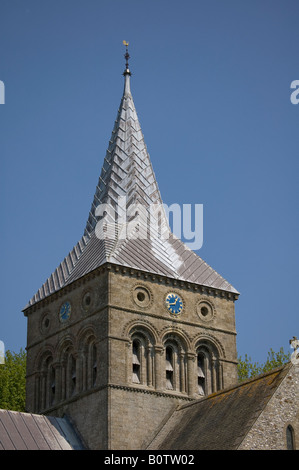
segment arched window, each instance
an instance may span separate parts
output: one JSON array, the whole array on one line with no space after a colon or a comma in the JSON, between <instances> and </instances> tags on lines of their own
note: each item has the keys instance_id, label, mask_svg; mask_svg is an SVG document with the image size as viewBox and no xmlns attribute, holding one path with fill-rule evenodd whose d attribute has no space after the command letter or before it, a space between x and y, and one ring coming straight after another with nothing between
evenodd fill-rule
<instances>
[{"instance_id":1,"label":"arched window","mask_svg":"<svg viewBox=\"0 0 299 470\"><path fill-rule=\"evenodd\" d=\"M36 385L36 410L39 411L43 410L47 408L53 404L55 400L56 387L56 383L55 370L53 366L53 358L51 352L46 352L43 356L40 362L39 368L39 372Z\"/></svg>"},{"instance_id":2,"label":"arched window","mask_svg":"<svg viewBox=\"0 0 299 470\"><path fill-rule=\"evenodd\" d=\"M96 338L92 330L89 329L83 332L79 342L78 360L77 371L78 369L77 385L76 383L77 392L80 392L88 390L96 386L98 373L98 351L96 343Z\"/></svg>"},{"instance_id":3,"label":"arched window","mask_svg":"<svg viewBox=\"0 0 299 470\"><path fill-rule=\"evenodd\" d=\"M61 370L61 399L65 399L69 398L74 395L77 390L77 380L76 359L73 347L71 346L67 346L62 355L61 362L62 367Z\"/></svg>"},{"instance_id":4,"label":"arched window","mask_svg":"<svg viewBox=\"0 0 299 470\"><path fill-rule=\"evenodd\" d=\"M165 344L165 348L164 364L165 375L164 382L166 390L172 390L180 392L186 392L186 362L185 351L180 341L172 335L166 339Z\"/></svg>"},{"instance_id":5,"label":"arched window","mask_svg":"<svg viewBox=\"0 0 299 470\"><path fill-rule=\"evenodd\" d=\"M131 383L152 387L154 384L154 376L153 372L154 368L154 355L153 346L154 342L150 332L140 327L140 329L136 327L132 331L131 336L131 340L129 344L129 357L127 373L128 381Z\"/></svg>"},{"instance_id":6,"label":"arched window","mask_svg":"<svg viewBox=\"0 0 299 470\"><path fill-rule=\"evenodd\" d=\"M288 425L286 429L286 442L287 450L295 450L295 446L294 433L293 427L290 425Z\"/></svg>"},{"instance_id":7,"label":"arched window","mask_svg":"<svg viewBox=\"0 0 299 470\"><path fill-rule=\"evenodd\" d=\"M214 392L218 391L221 387L221 373L219 363L219 355L215 345L206 341L202 341L198 346L196 350L197 356L197 367L196 371L197 379L197 393L200 395L207 395Z\"/></svg>"}]
</instances>

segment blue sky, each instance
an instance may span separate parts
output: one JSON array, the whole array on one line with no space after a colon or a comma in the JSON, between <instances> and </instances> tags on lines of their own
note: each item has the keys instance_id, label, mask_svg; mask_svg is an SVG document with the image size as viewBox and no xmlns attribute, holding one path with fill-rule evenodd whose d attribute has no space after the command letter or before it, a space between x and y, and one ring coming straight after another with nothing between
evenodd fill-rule
<instances>
[{"instance_id":1,"label":"blue sky","mask_svg":"<svg viewBox=\"0 0 299 470\"><path fill-rule=\"evenodd\" d=\"M239 355L249 354L255 361L264 362L269 349L289 351L289 338L299 335L298 308L298 190L299 106L291 103L291 82L299 79L298 58L299 54L298 1L254 0L249 1L217 0L150 0L83 0L0 0L0 79L5 83L5 104L0 106L1 278L0 338L8 349L17 351L26 345L26 320L21 312L28 301L82 236L95 189L123 90L124 39L130 42L131 90L163 200L167 204L204 204L204 243L198 254L241 292L236 308L237 346Z\"/></svg>"}]
</instances>

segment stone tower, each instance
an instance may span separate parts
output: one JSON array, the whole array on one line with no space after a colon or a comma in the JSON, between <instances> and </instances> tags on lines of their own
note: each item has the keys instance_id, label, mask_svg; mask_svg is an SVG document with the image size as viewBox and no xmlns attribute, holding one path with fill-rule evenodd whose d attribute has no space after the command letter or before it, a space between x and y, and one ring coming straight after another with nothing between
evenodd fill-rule
<instances>
[{"instance_id":1,"label":"stone tower","mask_svg":"<svg viewBox=\"0 0 299 470\"><path fill-rule=\"evenodd\" d=\"M237 359L234 302L239 294L229 283L169 231L168 221L163 210L162 201L138 119L130 88L129 56L127 51L123 95L83 236L25 307L24 313L28 320L27 349L27 411L58 416L68 415L90 449L141 449L146 447L175 406L234 384L237 379ZM152 223L150 233L147 222L150 214Z\"/></svg>"}]
</instances>

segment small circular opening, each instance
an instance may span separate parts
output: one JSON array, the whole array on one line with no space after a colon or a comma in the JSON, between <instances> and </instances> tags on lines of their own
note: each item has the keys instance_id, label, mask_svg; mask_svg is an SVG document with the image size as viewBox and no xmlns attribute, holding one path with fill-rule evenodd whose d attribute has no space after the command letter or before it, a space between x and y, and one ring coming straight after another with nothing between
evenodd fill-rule
<instances>
[{"instance_id":1,"label":"small circular opening","mask_svg":"<svg viewBox=\"0 0 299 470\"><path fill-rule=\"evenodd\" d=\"M86 305L90 305L91 301L91 299L90 295L87 295L85 298L85 303Z\"/></svg>"},{"instance_id":2,"label":"small circular opening","mask_svg":"<svg viewBox=\"0 0 299 470\"><path fill-rule=\"evenodd\" d=\"M201 306L201 313L203 316L207 316L209 312L207 307L203 306L202 308Z\"/></svg>"},{"instance_id":3,"label":"small circular opening","mask_svg":"<svg viewBox=\"0 0 299 470\"><path fill-rule=\"evenodd\" d=\"M145 299L145 294L142 292L138 292L137 295L137 299L141 302L143 302Z\"/></svg>"},{"instance_id":4,"label":"small circular opening","mask_svg":"<svg viewBox=\"0 0 299 470\"><path fill-rule=\"evenodd\" d=\"M50 320L48 316L46 316L42 319L41 328L42 332L45 333L49 330L50 324Z\"/></svg>"}]
</instances>

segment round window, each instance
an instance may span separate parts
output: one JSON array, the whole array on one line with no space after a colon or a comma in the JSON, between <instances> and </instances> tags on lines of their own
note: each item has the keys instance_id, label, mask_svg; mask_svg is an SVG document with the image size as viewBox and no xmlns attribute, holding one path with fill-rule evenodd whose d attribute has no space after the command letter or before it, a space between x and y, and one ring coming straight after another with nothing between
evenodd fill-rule
<instances>
[{"instance_id":1,"label":"round window","mask_svg":"<svg viewBox=\"0 0 299 470\"><path fill-rule=\"evenodd\" d=\"M143 286L136 286L133 291L133 299L136 304L140 307L147 307L150 305L152 298L151 292L146 288Z\"/></svg>"},{"instance_id":2,"label":"round window","mask_svg":"<svg viewBox=\"0 0 299 470\"><path fill-rule=\"evenodd\" d=\"M86 311L88 311L92 304L92 295L89 291L85 293L82 298L82 308Z\"/></svg>"},{"instance_id":3,"label":"round window","mask_svg":"<svg viewBox=\"0 0 299 470\"><path fill-rule=\"evenodd\" d=\"M197 305L197 313L200 319L205 321L209 321L213 319L215 312L215 310L213 306L209 301L205 300L201 300Z\"/></svg>"},{"instance_id":4,"label":"round window","mask_svg":"<svg viewBox=\"0 0 299 470\"><path fill-rule=\"evenodd\" d=\"M49 331L50 327L50 317L49 313L45 313L42 318L41 320L40 327L43 334L45 334Z\"/></svg>"}]
</instances>

